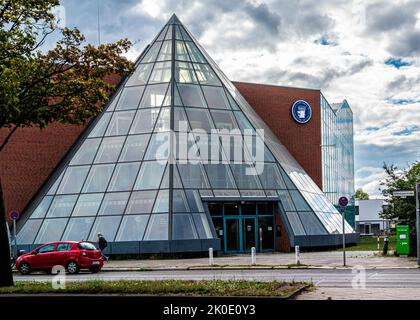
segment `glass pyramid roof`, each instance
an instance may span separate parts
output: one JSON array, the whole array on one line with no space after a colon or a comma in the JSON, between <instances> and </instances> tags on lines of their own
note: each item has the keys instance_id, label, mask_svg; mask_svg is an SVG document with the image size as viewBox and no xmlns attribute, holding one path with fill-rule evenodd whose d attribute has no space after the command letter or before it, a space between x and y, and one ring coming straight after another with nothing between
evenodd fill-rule
<instances>
[{"instance_id":1,"label":"glass pyramid roof","mask_svg":"<svg viewBox=\"0 0 420 320\"><path fill-rule=\"evenodd\" d=\"M263 199L278 201L294 235L318 235L339 234L342 229L340 214L241 95L206 52L174 15L136 61L134 73L125 80L113 96L102 114L95 119L61 166L57 169L25 213L26 220L19 225L18 244L37 244L60 240L95 240L98 232L103 233L109 241L135 241L209 239L217 238L211 220L205 210L205 201L217 198L238 199ZM352 228L346 223L346 233L353 233Z\"/></svg>"}]
</instances>

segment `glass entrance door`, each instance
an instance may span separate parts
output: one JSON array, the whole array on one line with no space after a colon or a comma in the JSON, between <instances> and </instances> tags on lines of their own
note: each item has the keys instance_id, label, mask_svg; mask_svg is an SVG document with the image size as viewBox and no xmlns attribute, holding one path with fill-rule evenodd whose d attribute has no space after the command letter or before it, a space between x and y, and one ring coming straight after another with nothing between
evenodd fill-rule
<instances>
[{"instance_id":1,"label":"glass entrance door","mask_svg":"<svg viewBox=\"0 0 420 320\"><path fill-rule=\"evenodd\" d=\"M225 221L226 232L225 233L226 244L225 245L226 249L224 249L228 252L237 252L241 251L240 238L240 219L238 218L226 218Z\"/></svg>"},{"instance_id":2,"label":"glass entrance door","mask_svg":"<svg viewBox=\"0 0 420 320\"><path fill-rule=\"evenodd\" d=\"M247 252L251 250L252 247L256 247L256 219L254 218L244 218L242 223L243 229L243 250L247 251Z\"/></svg>"},{"instance_id":3,"label":"glass entrance door","mask_svg":"<svg viewBox=\"0 0 420 320\"><path fill-rule=\"evenodd\" d=\"M261 217L258 219L259 239L259 250L260 252L265 251L272 251L274 248L274 234L273 217Z\"/></svg>"}]
</instances>

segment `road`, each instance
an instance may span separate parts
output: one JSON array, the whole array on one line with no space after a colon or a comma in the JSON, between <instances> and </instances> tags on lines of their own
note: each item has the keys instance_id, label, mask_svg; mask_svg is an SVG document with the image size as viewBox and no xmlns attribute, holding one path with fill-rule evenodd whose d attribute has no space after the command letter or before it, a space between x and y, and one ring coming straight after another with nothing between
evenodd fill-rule
<instances>
[{"instance_id":1,"label":"road","mask_svg":"<svg viewBox=\"0 0 420 320\"><path fill-rule=\"evenodd\" d=\"M158 271L102 272L98 274L85 273L81 273L77 275L66 275L66 281L107 280L150 280L171 279L194 280L211 280L216 279L231 280L235 280L282 281L310 281L314 284L319 287L351 288L353 284L359 284L358 280L362 280L366 279L366 288L420 288L420 269L382 269L366 270L365 274L361 273L357 274L350 269L292 269L270 270L252 270L193 270L183 271L179 270L165 271ZM15 274L14 279L21 281L51 281L53 276L40 273L26 276Z\"/></svg>"}]
</instances>

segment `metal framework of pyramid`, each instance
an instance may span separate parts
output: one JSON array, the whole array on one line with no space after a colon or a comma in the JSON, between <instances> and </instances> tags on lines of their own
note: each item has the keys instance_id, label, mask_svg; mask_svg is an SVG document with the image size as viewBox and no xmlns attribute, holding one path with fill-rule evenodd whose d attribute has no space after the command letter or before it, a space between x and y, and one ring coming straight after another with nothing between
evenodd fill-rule
<instances>
[{"instance_id":1,"label":"metal framework of pyramid","mask_svg":"<svg viewBox=\"0 0 420 320\"><path fill-rule=\"evenodd\" d=\"M338 236L342 229L341 216L320 190L189 32L174 15L136 61L134 73L123 81L102 113L91 123L24 213L24 220L19 223L18 244L23 245L34 245L56 240L95 240L98 232L103 233L116 251L120 242L121 253L139 252L139 245L147 252L147 244L159 242L161 249L170 242L183 241L184 245L170 251L187 251L185 245L199 242L198 248L218 247L218 239L205 203L213 199L264 199L277 202L292 245L311 242L311 236ZM243 144L242 161L233 161L229 155L232 151L232 139L224 140L224 132L236 131L236 138ZM210 139L211 129L222 130L216 138ZM220 150L216 156L206 149L216 147ZM353 234L353 229L346 223L346 233ZM218 161L208 161L210 152ZM188 146L187 156L179 150ZM211 143L203 147L206 135ZM181 136L186 137L185 143L179 143ZM264 169L257 172L256 166Z\"/></svg>"}]
</instances>

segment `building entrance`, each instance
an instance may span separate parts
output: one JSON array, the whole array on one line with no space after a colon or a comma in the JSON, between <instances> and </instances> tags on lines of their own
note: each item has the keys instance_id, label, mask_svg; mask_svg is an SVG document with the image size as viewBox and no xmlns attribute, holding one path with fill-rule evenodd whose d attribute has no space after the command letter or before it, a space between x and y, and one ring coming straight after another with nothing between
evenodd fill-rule
<instances>
[{"instance_id":1,"label":"building entrance","mask_svg":"<svg viewBox=\"0 0 420 320\"><path fill-rule=\"evenodd\" d=\"M272 202L207 202L209 211L212 217L215 229L218 236L221 240L221 247L224 252L229 253L243 253L250 252L251 248L255 247L258 252L274 251L275 234L274 225L274 210L276 203Z\"/></svg>"}]
</instances>

